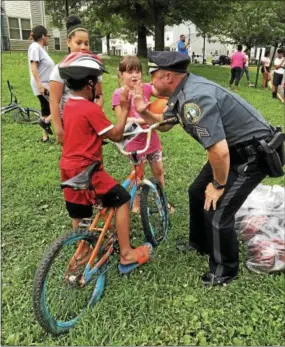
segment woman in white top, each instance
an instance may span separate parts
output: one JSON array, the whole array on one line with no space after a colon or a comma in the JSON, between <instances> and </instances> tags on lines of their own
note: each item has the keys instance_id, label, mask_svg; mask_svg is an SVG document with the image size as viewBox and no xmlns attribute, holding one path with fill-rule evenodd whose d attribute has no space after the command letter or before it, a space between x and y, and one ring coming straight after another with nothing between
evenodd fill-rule
<instances>
[{"instance_id":1,"label":"woman in white top","mask_svg":"<svg viewBox=\"0 0 285 347\"><path fill-rule=\"evenodd\" d=\"M44 26L40 25L33 28L31 34L31 38L33 41L29 47L28 52L28 56L30 76L30 81L33 92L35 96L37 96L40 102L41 106L42 119L40 120L39 125L44 129L42 141L46 143L49 139L48 134L52 134L52 131L50 125L51 118L50 111L48 95L49 95L49 78L51 73L54 66L54 62L50 57L44 47L48 45L49 36L47 30Z\"/></svg>"},{"instance_id":2,"label":"woman in white top","mask_svg":"<svg viewBox=\"0 0 285 347\"><path fill-rule=\"evenodd\" d=\"M269 57L270 57L270 51L266 51L264 56L261 60L262 65L261 70L261 71L263 75L262 87L266 89L268 85L268 83L271 79L270 67L270 63L271 61Z\"/></svg>"},{"instance_id":3,"label":"woman in white top","mask_svg":"<svg viewBox=\"0 0 285 347\"><path fill-rule=\"evenodd\" d=\"M59 74L58 66L57 64L54 68L50 77L50 104L53 124L55 129L57 143L63 144L64 129L63 128L63 113L64 105L71 95L71 92L62 79ZM89 34L88 32L81 23L81 21L78 17L74 16L70 16L67 20L67 44L71 53L76 52L90 52L89 41ZM96 94L98 98L95 103L99 104L102 108L103 102L102 88L101 83L97 83L96 88Z\"/></svg>"}]
</instances>

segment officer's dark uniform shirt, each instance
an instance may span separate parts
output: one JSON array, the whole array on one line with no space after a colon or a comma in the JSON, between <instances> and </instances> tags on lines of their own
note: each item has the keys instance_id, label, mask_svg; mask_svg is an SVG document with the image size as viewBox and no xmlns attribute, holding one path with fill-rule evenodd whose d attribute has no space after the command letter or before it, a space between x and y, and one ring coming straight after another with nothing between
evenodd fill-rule
<instances>
[{"instance_id":1,"label":"officer's dark uniform shirt","mask_svg":"<svg viewBox=\"0 0 285 347\"><path fill-rule=\"evenodd\" d=\"M206 148L211 146L222 140L226 139L229 147L239 143L243 143L254 138L252 137L261 138L269 135L273 133L270 127L257 110L239 96L229 91L215 83L204 78L191 73L185 82L184 86L176 96L178 102L174 110L178 111L181 124L187 133L191 135ZM173 101L170 97L170 106Z\"/></svg>"}]
</instances>

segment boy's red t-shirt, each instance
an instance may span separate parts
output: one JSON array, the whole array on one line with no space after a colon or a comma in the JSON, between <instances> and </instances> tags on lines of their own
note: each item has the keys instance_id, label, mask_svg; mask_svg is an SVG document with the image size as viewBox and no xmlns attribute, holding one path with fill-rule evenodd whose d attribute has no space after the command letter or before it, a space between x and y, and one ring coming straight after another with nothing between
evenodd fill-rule
<instances>
[{"instance_id":1,"label":"boy's red t-shirt","mask_svg":"<svg viewBox=\"0 0 285 347\"><path fill-rule=\"evenodd\" d=\"M96 104L80 97L71 96L64 107L64 141L61 159L60 162L60 167L65 170L69 170L87 166L91 164L96 160L100 160L102 163L102 140L101 136L114 127L114 125L107 118L100 107Z\"/></svg>"},{"instance_id":2,"label":"boy's red t-shirt","mask_svg":"<svg viewBox=\"0 0 285 347\"><path fill-rule=\"evenodd\" d=\"M92 164L96 159L102 162L102 140L101 136L114 127L114 125L107 118L99 106L92 102L80 97L71 96L64 106L64 141L61 160L60 161L61 175L62 181L72 178L84 170L88 166ZM92 184L95 189L96 195L101 196L105 194L117 184L116 180L109 175L103 168L92 175ZM92 205L95 201L94 191L87 190L81 191L75 191L67 187L64 191L64 196L66 201L78 204L87 205Z\"/></svg>"}]
</instances>

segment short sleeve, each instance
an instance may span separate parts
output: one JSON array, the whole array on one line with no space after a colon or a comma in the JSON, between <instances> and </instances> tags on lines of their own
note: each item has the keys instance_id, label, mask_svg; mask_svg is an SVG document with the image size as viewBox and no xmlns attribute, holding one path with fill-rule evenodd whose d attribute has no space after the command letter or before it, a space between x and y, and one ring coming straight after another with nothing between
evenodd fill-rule
<instances>
[{"instance_id":1,"label":"short sleeve","mask_svg":"<svg viewBox=\"0 0 285 347\"><path fill-rule=\"evenodd\" d=\"M50 81L54 81L58 82L62 84L64 84L64 80L61 77L59 73L58 63L53 69L51 74L50 77Z\"/></svg>"},{"instance_id":2,"label":"short sleeve","mask_svg":"<svg viewBox=\"0 0 285 347\"><path fill-rule=\"evenodd\" d=\"M114 91L116 92L113 93L112 100L112 108L113 110L116 106L120 105L120 100L121 88L118 89Z\"/></svg>"},{"instance_id":3,"label":"short sleeve","mask_svg":"<svg viewBox=\"0 0 285 347\"><path fill-rule=\"evenodd\" d=\"M210 95L204 94L195 97L191 97L191 101L186 101L184 104L182 109L184 122L186 126L190 126L190 131L197 140L202 144L204 148L208 148L222 140L226 138L218 104L216 99Z\"/></svg>"},{"instance_id":4,"label":"short sleeve","mask_svg":"<svg viewBox=\"0 0 285 347\"><path fill-rule=\"evenodd\" d=\"M90 105L90 111L88 116L88 120L92 127L97 133L100 137L101 136L113 128L114 126L112 123L106 116L102 110L98 105L94 104Z\"/></svg>"},{"instance_id":5,"label":"short sleeve","mask_svg":"<svg viewBox=\"0 0 285 347\"><path fill-rule=\"evenodd\" d=\"M29 49L28 54L28 56L29 62L35 61L33 62L40 62L41 58L41 54L40 47L38 44L32 44Z\"/></svg>"}]
</instances>

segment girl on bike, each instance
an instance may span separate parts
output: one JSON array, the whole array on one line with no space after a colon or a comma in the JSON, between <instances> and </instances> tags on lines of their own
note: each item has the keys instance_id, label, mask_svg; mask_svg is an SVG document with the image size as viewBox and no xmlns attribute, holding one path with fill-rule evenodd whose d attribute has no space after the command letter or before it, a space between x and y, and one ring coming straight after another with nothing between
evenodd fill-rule
<instances>
[{"instance_id":1,"label":"girl on bike","mask_svg":"<svg viewBox=\"0 0 285 347\"><path fill-rule=\"evenodd\" d=\"M63 125L63 112L64 106L66 102L69 98L71 94L70 89L66 85L64 81L60 76L58 68L58 64L54 68L50 77L50 105L53 123L55 130L56 135L57 143L63 145L64 130ZM89 34L82 24L80 19L75 16L68 17L66 25L67 29L67 44L70 52L83 52L85 53L90 51L89 40ZM99 80L96 86L96 90L97 96L96 103L102 107L103 103L102 86L101 79L103 78L99 76ZM99 61L100 59L97 57Z\"/></svg>"},{"instance_id":2,"label":"girl on bike","mask_svg":"<svg viewBox=\"0 0 285 347\"><path fill-rule=\"evenodd\" d=\"M132 94L137 83L141 82L142 76L142 65L139 59L135 56L125 56L119 64L118 73L118 78L120 87L114 91L112 99L112 107L115 112L118 119L120 119L121 112L120 101L120 96L124 89L124 88L128 88ZM147 161L149 162L153 176L164 186L164 178L162 158L162 146L157 132L153 131L149 148L144 154L138 156L138 161L143 164ZM127 151L133 151L143 149L146 143L146 134L140 134L126 146ZM147 127L146 123L135 110L133 98L131 96L131 104L130 113L127 122L135 122L139 124L143 127ZM146 102L149 102L151 95L157 96L151 84L145 83L143 86L144 97ZM138 196L135 197L133 208L133 212L138 213L140 208ZM168 207L171 213L175 210L169 203Z\"/></svg>"},{"instance_id":3,"label":"girl on bike","mask_svg":"<svg viewBox=\"0 0 285 347\"><path fill-rule=\"evenodd\" d=\"M47 29L43 25L38 25L32 29L30 37L33 41L29 47L28 52L29 67L31 80L30 82L34 95L37 96L40 102L41 106L42 119L39 121L39 125L43 128L43 135L42 142L46 143L50 140L48 134L52 134L51 125L50 123L51 119L49 101L48 97L49 91L49 78L51 73L54 66L54 62L44 48L48 43L49 37Z\"/></svg>"},{"instance_id":4,"label":"girl on bike","mask_svg":"<svg viewBox=\"0 0 285 347\"><path fill-rule=\"evenodd\" d=\"M121 141L130 106L127 89L123 92L120 98L120 105L121 113L116 125L112 124L97 104L93 102L96 94L96 84L100 75L107 70L91 54L78 52L67 56L59 65L59 73L66 81L68 87L72 90L72 94L66 103L64 110L65 137L60 164L62 181L67 180L77 175L98 159L101 163L101 168L92 175L92 185L95 189L96 197L100 197L103 207L111 207L116 208L116 218L115 222L120 250L120 257L119 272L127 273L150 260L152 248L150 242L134 249L130 246L129 204L130 194L106 172L103 166L102 142L105 137L116 142ZM83 218L90 218L93 213L93 206L95 202L95 195L93 190L74 191L70 188L65 188L64 193L67 211L72 219L73 228L76 229Z\"/></svg>"}]
</instances>

